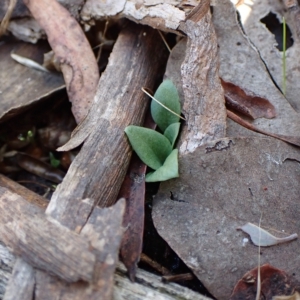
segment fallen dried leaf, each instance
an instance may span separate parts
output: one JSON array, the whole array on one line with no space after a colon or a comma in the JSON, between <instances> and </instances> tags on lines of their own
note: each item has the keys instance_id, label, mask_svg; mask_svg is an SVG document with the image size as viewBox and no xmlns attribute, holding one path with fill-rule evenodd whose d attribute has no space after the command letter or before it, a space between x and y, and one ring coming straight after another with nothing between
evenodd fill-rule
<instances>
[{"instance_id":1,"label":"fallen dried leaf","mask_svg":"<svg viewBox=\"0 0 300 300\"><path fill-rule=\"evenodd\" d=\"M19 63L29 68L32 68L41 71L45 72L49 72L46 68L34 61L25 57L12 53L11 54L12 59L13 59Z\"/></svg>"},{"instance_id":2,"label":"fallen dried leaf","mask_svg":"<svg viewBox=\"0 0 300 300\"><path fill-rule=\"evenodd\" d=\"M262 212L268 217L263 226L270 228L278 228L287 232L298 232L300 225L299 213L300 177L298 167L300 159L299 149L277 139L248 137L250 138L233 138L221 139L202 146L192 153L180 155L179 160L180 178L161 183L159 192L154 198L152 215L155 226L159 233L194 273L213 296L220 300L229 298L232 289L236 281L248 270L257 264L257 247L251 244L243 232L234 230L243 222L258 220ZM295 273L295 279L300 280L298 269L300 263L299 250L300 241L298 239L290 243L283 244L279 247L266 247L262 249L261 263L269 263L285 270L290 274Z\"/></svg>"},{"instance_id":3,"label":"fallen dried leaf","mask_svg":"<svg viewBox=\"0 0 300 300\"><path fill-rule=\"evenodd\" d=\"M61 68L63 73L70 101L72 102L72 111L78 124L84 119L94 98L99 78L99 73L97 63L91 48L80 26L67 10L54 0L23 0L34 17L44 29L47 35L49 43L61 64Z\"/></svg>"},{"instance_id":4,"label":"fallen dried leaf","mask_svg":"<svg viewBox=\"0 0 300 300\"><path fill-rule=\"evenodd\" d=\"M255 132L263 134L289 143L298 146L300 146L300 137L298 136L286 136L278 134L274 134L258 128L252 124L246 121L229 110L227 110L227 117L234 121L238 124L246 128ZM231 125L230 128L234 135L230 134L228 135L231 136L247 136L251 135L248 132L245 134L238 133L236 125Z\"/></svg>"},{"instance_id":5,"label":"fallen dried leaf","mask_svg":"<svg viewBox=\"0 0 300 300\"><path fill-rule=\"evenodd\" d=\"M277 115L274 107L268 100L254 95L249 91L244 90L237 86L231 83L221 80L222 86L224 90L227 108L228 107L243 114L254 119L265 117L263 118L273 118Z\"/></svg>"},{"instance_id":6,"label":"fallen dried leaf","mask_svg":"<svg viewBox=\"0 0 300 300\"><path fill-rule=\"evenodd\" d=\"M238 22L236 11L232 3L228 0L219 0L213 2L213 21L218 39L220 62L220 75L223 80L231 83L239 87L244 90L249 90L257 96L269 100L274 107L276 112L276 118L271 119L261 118L255 120L251 122L256 128L275 135L288 136L298 138L300 131L300 114L295 111L279 90L275 86L258 52L249 41L243 32ZM274 45L270 44L270 48Z\"/></svg>"},{"instance_id":7,"label":"fallen dried leaf","mask_svg":"<svg viewBox=\"0 0 300 300\"><path fill-rule=\"evenodd\" d=\"M298 234L293 234L289 236L281 238L276 237L271 234L267 231L249 222L243 226L238 228L239 229L250 235L252 241L254 245L264 247L271 246L286 242L291 241L298 238Z\"/></svg>"},{"instance_id":8,"label":"fallen dried leaf","mask_svg":"<svg viewBox=\"0 0 300 300\"><path fill-rule=\"evenodd\" d=\"M266 264L260 267L261 281L261 297L266 300L285 299L296 299L294 298L289 298L292 296L284 297L279 297L274 295L281 295L281 296L294 294L295 290L299 290L299 282L295 281L291 275L290 277L287 273L268 264ZM248 299L255 299L256 293L256 285L258 278L258 268L255 268L245 274L238 282L235 287L229 299L231 300Z\"/></svg>"},{"instance_id":9,"label":"fallen dried leaf","mask_svg":"<svg viewBox=\"0 0 300 300\"><path fill-rule=\"evenodd\" d=\"M32 104L36 103L55 92L64 88L65 86L64 81L61 75L57 73L43 72L38 71L31 68L25 67L17 63L11 59L10 54L12 51L20 56L27 57L35 61L40 62L44 51L49 51L49 47L43 42L41 42L36 45L20 42L3 42L0 46L0 116L1 122L21 113L25 111Z\"/></svg>"},{"instance_id":10,"label":"fallen dried leaf","mask_svg":"<svg viewBox=\"0 0 300 300\"><path fill-rule=\"evenodd\" d=\"M142 250L144 225L145 185L145 175L147 167L138 157L135 153L133 153L126 175L119 192L118 198L125 198L126 202L126 208L124 213L123 226L125 229L122 240L120 251L121 260L127 268L130 280L134 281L137 268L137 264L139 261ZM152 119L150 112L148 112L143 126L150 129L155 129L156 125Z\"/></svg>"}]
</instances>

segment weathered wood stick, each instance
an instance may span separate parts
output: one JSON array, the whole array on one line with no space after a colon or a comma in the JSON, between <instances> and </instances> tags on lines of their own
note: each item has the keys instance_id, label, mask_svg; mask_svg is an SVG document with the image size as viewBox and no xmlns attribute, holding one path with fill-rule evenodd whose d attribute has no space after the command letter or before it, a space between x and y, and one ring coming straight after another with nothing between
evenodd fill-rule
<instances>
[{"instance_id":1,"label":"weathered wood stick","mask_svg":"<svg viewBox=\"0 0 300 300\"><path fill-rule=\"evenodd\" d=\"M91 110L92 115L86 120L93 120L88 125L90 134L80 153L73 163L63 182L58 188L51 200L47 210L47 213L62 224L71 229L79 232L89 216L88 209L84 210L83 217L78 214L84 198L88 197L94 200L94 204L99 203L103 206L115 203L119 188L124 178L131 154L131 150L124 133L124 128L130 124L138 125L142 123L148 103L147 99L139 89L144 86L154 89L157 77L160 73L165 57L166 50L160 38L153 29L144 27L130 26L121 33L116 43L108 65L100 80L96 100ZM89 295L89 299L108 299L112 284L107 284L106 290L102 288L104 282L112 283L106 275L98 280L98 284L90 286L85 286L74 284L67 286L64 282L56 286L64 297L76 294L72 299L83 299ZM121 236L120 227L116 231L117 224L121 225L123 210L122 206L118 206L119 215L112 215L111 220L116 220L115 233L116 240L120 241ZM44 279L39 280L42 276L37 276L38 286L43 286L48 277L44 274ZM112 277L114 264L106 268L107 273ZM106 263L97 266L97 272L102 273ZM76 218L68 217L71 208ZM99 227L103 232L108 225L103 224ZM113 255L117 255L117 241L114 248ZM115 258L110 261L115 263Z\"/></svg>"},{"instance_id":2,"label":"weathered wood stick","mask_svg":"<svg viewBox=\"0 0 300 300\"><path fill-rule=\"evenodd\" d=\"M136 282L134 283L129 280L125 267L120 263L114 275L115 282L112 300L125 300L130 299L143 300L170 299L203 300L208 300L210 299L182 286L172 283L165 284L161 281L161 277L150 273L140 269L137 269ZM13 265L11 260L6 266L3 262L0 266L0 282L6 282L6 278L10 276ZM1 249L1 242L0 245L0 261L4 262L11 255L7 248ZM0 299L7 300L25 299L22 293L22 297L8 298L3 299L5 285L1 286L0 284ZM55 299L55 295L59 295L57 290L52 287L52 299ZM50 277L48 278L56 280L54 279L56 278Z\"/></svg>"},{"instance_id":3,"label":"weathered wood stick","mask_svg":"<svg viewBox=\"0 0 300 300\"><path fill-rule=\"evenodd\" d=\"M12 192L17 194L29 202L41 208L42 211L44 211L48 205L49 201L43 197L42 197L23 186L5 176L1 174L0 175L0 186L6 188Z\"/></svg>"},{"instance_id":4,"label":"weathered wood stick","mask_svg":"<svg viewBox=\"0 0 300 300\"><path fill-rule=\"evenodd\" d=\"M33 299L34 286L35 282L34 275L34 269L28 264L21 259L19 257L16 261L14 270L16 271L11 275L11 279L6 289L4 300L28 299ZM18 287L17 289L14 287ZM0 296L1 298L1 293Z\"/></svg>"},{"instance_id":5,"label":"weathered wood stick","mask_svg":"<svg viewBox=\"0 0 300 300\"><path fill-rule=\"evenodd\" d=\"M179 146L181 155L192 152L200 146L210 141L220 138L225 137L226 131L226 112L224 96L224 92L220 82L219 73L218 45L216 35L212 21L210 10L210 0L202 0L201 2L189 16L185 23L186 27L187 38L186 55L181 67L182 86L184 95L183 112L187 121L187 126L184 127L180 137Z\"/></svg>"},{"instance_id":6,"label":"weathered wood stick","mask_svg":"<svg viewBox=\"0 0 300 300\"><path fill-rule=\"evenodd\" d=\"M53 299L53 292L51 288L55 287L56 292L64 299L102 299L110 299L113 285L113 275L118 258L118 250L121 242L122 226L122 219L125 203L123 198L113 207L101 209L97 207L87 216L87 208L82 215L88 221L78 227L79 235L46 216L40 208L29 203L20 196L0 187L0 211L2 217L0 221L0 240L22 258L17 260L4 299L19 299L20 291L22 291L22 299L32 299L33 292L36 299ZM92 209L93 205L87 201L82 201L86 206ZM71 284L65 282L74 282L79 280L90 281ZM47 272L35 271L32 267L45 270ZM62 279L52 277L48 274L54 274ZM0 243L0 253L4 249ZM36 291L32 291L35 285Z\"/></svg>"},{"instance_id":7,"label":"weathered wood stick","mask_svg":"<svg viewBox=\"0 0 300 300\"><path fill-rule=\"evenodd\" d=\"M151 28L131 24L121 32L116 42L105 71L100 78L96 97L88 116L70 142L72 147L78 142L82 141L88 136L80 152L72 164L61 185L59 185L49 204L48 211L53 218L60 218L63 214L67 214L68 203L76 204L76 199L91 198L102 207L112 205L116 200L121 185L124 179L132 152L124 131L129 124L142 125L149 102L148 97L141 91L142 87L154 88L166 62L167 50L157 32Z\"/></svg>"},{"instance_id":8,"label":"weathered wood stick","mask_svg":"<svg viewBox=\"0 0 300 300\"><path fill-rule=\"evenodd\" d=\"M13 250L14 254L20 256L27 262L34 267L45 270L69 282L79 281L77 280L93 281L94 273L94 266L96 262L96 256L91 252L89 240L80 236L67 228L49 221L44 214L38 211L34 211L30 204L21 197L16 194L10 192L4 188L0 187L0 209L1 213L0 226L0 235L1 239L9 248Z\"/></svg>"}]
</instances>

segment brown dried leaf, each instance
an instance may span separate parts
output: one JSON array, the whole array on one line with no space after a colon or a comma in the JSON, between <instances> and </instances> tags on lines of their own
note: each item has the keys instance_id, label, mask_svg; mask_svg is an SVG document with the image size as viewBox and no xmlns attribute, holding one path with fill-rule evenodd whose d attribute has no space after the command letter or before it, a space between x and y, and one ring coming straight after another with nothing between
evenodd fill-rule
<instances>
[{"instance_id":1,"label":"brown dried leaf","mask_svg":"<svg viewBox=\"0 0 300 300\"><path fill-rule=\"evenodd\" d=\"M3 42L0 47L0 100L0 118L2 122L26 110L29 106L59 90L63 89L65 87L63 79L61 75L56 73L51 73L41 72L34 69L23 66L11 59L10 54L12 51L21 56L30 58L32 60L40 62L44 51L48 51L50 49L42 42L35 45L19 42Z\"/></svg>"},{"instance_id":2,"label":"brown dried leaf","mask_svg":"<svg viewBox=\"0 0 300 300\"><path fill-rule=\"evenodd\" d=\"M276 268L268 264L266 264L260 267L261 287L261 295L265 300L284 299L298 299L291 296L287 297L278 297L274 295L280 296L291 295L295 293L295 289L299 290L299 283L295 281L292 277L282 270ZM258 272L258 268L255 268L245 274L238 282L234 288L229 300L248 299L255 299L256 294L257 276ZM297 291L296 294L299 295Z\"/></svg>"},{"instance_id":3,"label":"brown dried leaf","mask_svg":"<svg viewBox=\"0 0 300 300\"><path fill-rule=\"evenodd\" d=\"M234 230L243 222L257 222L262 214L268 217L264 223L266 228L277 228L286 232L299 232L300 220L298 215L300 190L299 181L299 168L300 154L299 149L277 139L248 137L244 138L220 139L198 148L192 153L179 156L180 178L161 183L159 192L154 199L152 214L155 226L159 233L188 266L211 293L219 300L228 299L235 283L248 270L257 264L257 247L250 243L243 232ZM261 249L261 263L270 263L290 273L295 273L295 279L300 280L298 269L300 262L299 252L300 242L298 239L290 243L283 244L279 247L268 247Z\"/></svg>"},{"instance_id":4,"label":"brown dried leaf","mask_svg":"<svg viewBox=\"0 0 300 300\"><path fill-rule=\"evenodd\" d=\"M131 281L134 281L138 262L139 262L142 249L144 225L144 210L145 188L145 175L147 167L134 152L133 154L124 181L120 189L118 198L125 198L126 202L126 209L124 214L123 225L125 229L123 236L120 252L121 259L128 271ZM144 125L145 128L155 129L156 125L152 119L150 112L148 112Z\"/></svg>"},{"instance_id":5,"label":"brown dried leaf","mask_svg":"<svg viewBox=\"0 0 300 300\"><path fill-rule=\"evenodd\" d=\"M70 101L72 102L72 111L78 123L85 118L95 95L96 90L99 78L99 73L97 63L91 48L80 26L67 10L54 0L23 0L34 17L43 28L48 36L48 41L60 62L66 85Z\"/></svg>"},{"instance_id":6,"label":"brown dried leaf","mask_svg":"<svg viewBox=\"0 0 300 300\"><path fill-rule=\"evenodd\" d=\"M260 118L250 122L259 130L270 133L274 135L288 136L298 138L300 133L300 114L295 111L274 84L258 52L249 41L242 31L237 19L236 11L232 3L228 0L219 0L214 2L213 13L213 20L218 40L220 60L220 75L223 80L231 83L239 87L244 90L249 90L257 96L269 100L274 107L276 112L276 118L270 119Z\"/></svg>"},{"instance_id":7,"label":"brown dried leaf","mask_svg":"<svg viewBox=\"0 0 300 300\"><path fill-rule=\"evenodd\" d=\"M145 188L145 175L147 167L138 157L135 153L133 153L128 170L118 196L126 199L126 209L124 214L123 225L125 229L120 250L121 259L128 271L131 281L134 281L137 267L142 250L144 223L144 210Z\"/></svg>"},{"instance_id":8,"label":"brown dried leaf","mask_svg":"<svg viewBox=\"0 0 300 300\"><path fill-rule=\"evenodd\" d=\"M286 136L272 133L259 129L250 123L249 123L238 116L232 112L228 110L227 111L227 117L234 121L238 124L246 128L255 132L279 139L286 142L293 144L297 146L300 146L300 137L296 136ZM237 124L229 126L231 127L230 129L235 133L228 136L252 136L251 133L247 132L245 134L245 130L243 133L239 132L240 128L236 127L236 125ZM252 135L255 136L257 135Z\"/></svg>"},{"instance_id":9,"label":"brown dried leaf","mask_svg":"<svg viewBox=\"0 0 300 300\"><path fill-rule=\"evenodd\" d=\"M274 107L269 100L253 95L250 91L244 90L237 86L231 83L221 80L222 86L224 90L226 102L227 107L243 114L254 119L265 117L263 118L273 118L277 115Z\"/></svg>"}]
</instances>

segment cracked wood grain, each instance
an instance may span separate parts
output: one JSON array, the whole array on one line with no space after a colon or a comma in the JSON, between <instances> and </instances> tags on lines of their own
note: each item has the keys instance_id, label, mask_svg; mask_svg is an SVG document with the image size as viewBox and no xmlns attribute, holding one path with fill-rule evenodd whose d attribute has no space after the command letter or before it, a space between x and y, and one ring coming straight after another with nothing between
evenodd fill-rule
<instances>
[{"instance_id":1,"label":"cracked wood grain","mask_svg":"<svg viewBox=\"0 0 300 300\"><path fill-rule=\"evenodd\" d=\"M125 206L124 198L112 207L101 209L97 207L89 214L82 214L82 225L77 229L77 233L61 225L55 220L45 215L42 208L31 204L18 195L0 187L0 209L2 217L0 221L0 240L19 257L17 261L5 295L6 299L19 299L19 290L24 290L23 300L32 299L31 295L35 295L35 299L53 299L53 292L47 293L46 284L49 283L54 290L64 299L110 299L113 285L113 275L118 258L118 250L121 242L122 226L122 218ZM88 207L93 208L92 202ZM83 223L85 218L89 219Z\"/></svg>"},{"instance_id":2,"label":"cracked wood grain","mask_svg":"<svg viewBox=\"0 0 300 300\"><path fill-rule=\"evenodd\" d=\"M131 24L121 32L116 42L107 67L100 79L96 97L89 114L69 142L61 149L65 150L75 147L85 140L83 147L71 166L61 185L57 189L49 206L49 211L52 216L62 215L65 211L67 203L76 198L91 198L102 207L111 205L115 202L121 185L125 176L132 152L131 148L123 130L129 125L142 125L149 103L149 99L141 90L142 86L153 90L166 60L166 50L157 32L151 28Z\"/></svg>"},{"instance_id":3,"label":"cracked wood grain","mask_svg":"<svg viewBox=\"0 0 300 300\"><path fill-rule=\"evenodd\" d=\"M210 0L205 0L192 12L186 22L187 44L185 59L181 66L181 73L184 96L183 113L187 121L187 125L183 130L180 145L180 153L185 153L192 152L198 147L206 143L215 139L224 137L226 129L226 110L225 106L224 93L219 77L219 65L217 39L212 22L211 15L209 8Z\"/></svg>"}]
</instances>

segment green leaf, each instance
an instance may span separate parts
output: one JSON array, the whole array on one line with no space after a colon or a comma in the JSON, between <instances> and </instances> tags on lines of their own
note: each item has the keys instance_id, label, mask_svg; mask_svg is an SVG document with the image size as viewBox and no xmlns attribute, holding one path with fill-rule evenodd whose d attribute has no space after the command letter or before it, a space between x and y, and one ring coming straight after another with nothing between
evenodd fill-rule
<instances>
[{"instance_id":1,"label":"green leaf","mask_svg":"<svg viewBox=\"0 0 300 300\"><path fill-rule=\"evenodd\" d=\"M171 80L164 80L160 85L154 94L154 98L156 99L178 115L180 115L181 111L178 92L175 86ZM160 129L161 129L163 133L170 124L175 123L179 121L179 117L168 111L159 104L152 100L151 105L151 113L153 119Z\"/></svg>"},{"instance_id":2,"label":"green leaf","mask_svg":"<svg viewBox=\"0 0 300 300\"><path fill-rule=\"evenodd\" d=\"M174 145L174 144L178 135L180 126L180 123L178 122L176 123L174 123L168 126L164 133L164 137L165 135L169 140L172 146L173 149Z\"/></svg>"},{"instance_id":3,"label":"green leaf","mask_svg":"<svg viewBox=\"0 0 300 300\"><path fill-rule=\"evenodd\" d=\"M56 169L60 164L60 160L56 159L53 153L51 152L49 152L50 162L51 166L55 167Z\"/></svg>"},{"instance_id":4,"label":"green leaf","mask_svg":"<svg viewBox=\"0 0 300 300\"><path fill-rule=\"evenodd\" d=\"M148 182L155 182L168 180L174 178L179 177L178 168L178 149L174 149L171 153L166 159L163 165L158 169L154 172L148 173L146 176L145 181Z\"/></svg>"},{"instance_id":5,"label":"green leaf","mask_svg":"<svg viewBox=\"0 0 300 300\"><path fill-rule=\"evenodd\" d=\"M144 163L151 168L155 170L161 167L172 150L171 144L167 138L163 135L153 130L146 128L131 125L125 128L125 132L129 139L131 145L133 149Z\"/></svg>"}]
</instances>

